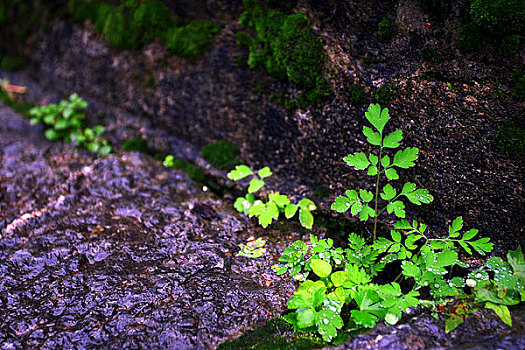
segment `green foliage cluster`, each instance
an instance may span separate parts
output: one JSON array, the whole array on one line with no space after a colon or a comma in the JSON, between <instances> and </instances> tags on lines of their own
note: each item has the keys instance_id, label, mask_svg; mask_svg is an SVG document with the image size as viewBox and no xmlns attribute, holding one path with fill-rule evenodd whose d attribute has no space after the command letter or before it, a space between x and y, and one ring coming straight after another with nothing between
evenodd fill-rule
<instances>
[{"instance_id":1,"label":"green foliage cluster","mask_svg":"<svg viewBox=\"0 0 525 350\"><path fill-rule=\"evenodd\" d=\"M392 25L391 21L387 18L383 16L383 19L379 22L378 27L379 36L382 41L386 41L390 39L392 37L393 31Z\"/></svg>"},{"instance_id":2,"label":"green foliage cluster","mask_svg":"<svg viewBox=\"0 0 525 350\"><path fill-rule=\"evenodd\" d=\"M271 170L267 167L262 168L255 173L247 165L239 165L227 175L230 180L238 181L250 176L252 177L249 183L246 196L237 198L233 206L240 212L251 217L256 216L260 225L265 228L275 220L278 220L280 214L283 213L287 219L291 219L298 213L300 224L307 229L311 229L314 221L313 216L311 212L317 209L315 203L307 198L300 199L299 203L295 204L285 195L278 192L267 193L264 187L265 183L264 179L272 175ZM260 195L259 199L254 196L258 191Z\"/></svg>"},{"instance_id":3,"label":"green foliage cluster","mask_svg":"<svg viewBox=\"0 0 525 350\"><path fill-rule=\"evenodd\" d=\"M474 51L482 48L489 43L499 45L501 53L505 55L511 55L517 52L519 45L519 35L525 26L525 2L521 0L473 0L470 4L468 12L468 22L460 31L458 35L458 40L461 46L467 51Z\"/></svg>"},{"instance_id":4,"label":"green foliage cluster","mask_svg":"<svg viewBox=\"0 0 525 350\"><path fill-rule=\"evenodd\" d=\"M184 26L180 26L181 20L170 12L169 8L161 0L150 0L138 1L134 0L122 1L117 7L108 2L97 0L70 0L68 4L68 11L72 18L78 22L91 21L96 29L101 33L108 42L117 48L124 49L135 49L158 38L166 42L168 50L177 55L193 60L205 52L213 41L214 36L220 32L221 27L213 22L206 20L193 21Z\"/></svg>"},{"instance_id":5,"label":"green foliage cluster","mask_svg":"<svg viewBox=\"0 0 525 350\"><path fill-rule=\"evenodd\" d=\"M291 81L305 91L303 98L310 102L316 102L330 94L327 82L322 75L322 63L325 55L322 42L314 33L309 19L304 14L294 14L288 15L270 8L267 2L259 0L243 0L244 10L241 16L241 24L256 31L256 37L251 38L246 34L237 34L237 43L241 45L248 45L250 51L247 64L252 68L262 67L270 74L278 79Z\"/></svg>"},{"instance_id":6,"label":"green foliage cluster","mask_svg":"<svg viewBox=\"0 0 525 350\"><path fill-rule=\"evenodd\" d=\"M184 170L192 180L203 183L206 179L206 176L203 170L199 167L191 163L178 158L176 158L172 155L166 155L163 164L166 167L172 167L178 169Z\"/></svg>"},{"instance_id":7,"label":"green foliage cluster","mask_svg":"<svg viewBox=\"0 0 525 350\"><path fill-rule=\"evenodd\" d=\"M239 153L239 148L235 145L226 140L220 140L220 141L209 143L202 147L200 154L202 158L206 159L208 161L217 168L221 170L231 170L237 165L241 163L241 161L238 157Z\"/></svg>"},{"instance_id":8,"label":"green foliage cluster","mask_svg":"<svg viewBox=\"0 0 525 350\"><path fill-rule=\"evenodd\" d=\"M50 140L63 140L66 142L73 142L78 147L83 147L88 149L103 156L108 155L112 150L106 139L101 136L105 129L102 125L98 125L92 128L85 128L84 122L85 118L84 110L88 107L86 102L76 94L72 94L68 100L63 100L58 104L50 104L45 106L33 107L29 112L31 124L42 123L50 127L45 132L46 138Z\"/></svg>"},{"instance_id":9,"label":"green foliage cluster","mask_svg":"<svg viewBox=\"0 0 525 350\"><path fill-rule=\"evenodd\" d=\"M472 271L466 276L454 276L453 267L467 268L468 264L461 261L458 254L460 250L470 255L475 252L484 256L494 248L487 237L478 238L478 229L463 230L463 217L456 218L448 227L448 235L432 239L426 224L407 220L403 198L416 205L427 204L434 200L429 191L409 182L397 189L390 182L399 179L397 168L405 169L413 167L419 151L415 146L399 150L391 157L385 153L389 149L398 148L403 137L401 129L385 134L385 127L390 118L388 110L376 105L370 106L365 116L374 129L364 126L363 133L369 143L379 149L369 154L357 152L344 158L346 163L357 170L366 170L368 175L375 177L375 190L347 190L344 196L337 197L332 205L332 209L340 213L349 211L364 221L374 218L374 228L371 243L355 233L349 233L348 248L335 247L332 239L320 239L314 235L310 235L310 242L296 241L284 251L279 263L272 268L280 275L287 272L297 280L303 281L287 304L292 311L283 317L298 330L316 332L326 341L330 342L339 337L342 329L351 330L371 328L381 321L389 325L395 325L408 310L419 305L443 310L447 333L465 321L466 317L481 307L493 309L504 322L511 325L508 307L525 300L525 261L521 249L507 253L508 263L497 257L490 258L482 268ZM387 236L377 236L377 219L384 211L399 218ZM401 267L400 275L385 283L385 274L381 275L382 270ZM377 207L381 198L382 208Z\"/></svg>"},{"instance_id":10,"label":"green foliage cluster","mask_svg":"<svg viewBox=\"0 0 525 350\"><path fill-rule=\"evenodd\" d=\"M122 145L123 150L126 151L140 152L142 153L149 154L151 153L147 142L148 141L141 137L134 137L124 141Z\"/></svg>"},{"instance_id":11,"label":"green foliage cluster","mask_svg":"<svg viewBox=\"0 0 525 350\"><path fill-rule=\"evenodd\" d=\"M518 119L511 118L504 121L498 132L496 136L496 140L502 152L507 155L512 156L516 156L522 154L525 150L525 129Z\"/></svg>"}]
</instances>

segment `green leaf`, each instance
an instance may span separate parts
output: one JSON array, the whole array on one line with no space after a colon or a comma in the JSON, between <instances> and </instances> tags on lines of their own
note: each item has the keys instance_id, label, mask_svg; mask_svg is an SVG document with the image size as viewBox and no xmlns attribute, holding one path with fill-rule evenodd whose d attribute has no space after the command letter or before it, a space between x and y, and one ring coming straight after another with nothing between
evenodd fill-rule
<instances>
[{"instance_id":1,"label":"green leaf","mask_svg":"<svg viewBox=\"0 0 525 350\"><path fill-rule=\"evenodd\" d=\"M414 162L418 157L418 152L419 152L418 148L414 147L410 148L410 147L403 150L398 151L394 156L393 165L402 168L407 168L412 167L414 166Z\"/></svg>"},{"instance_id":2,"label":"green leaf","mask_svg":"<svg viewBox=\"0 0 525 350\"><path fill-rule=\"evenodd\" d=\"M355 201L356 200L352 200L345 196L340 196L335 199L334 203L332 203L331 208L331 209L341 213L347 211Z\"/></svg>"},{"instance_id":3,"label":"green leaf","mask_svg":"<svg viewBox=\"0 0 525 350\"><path fill-rule=\"evenodd\" d=\"M404 218L406 214L405 211L405 206L403 202L398 200L398 201L393 202L388 204L387 207L387 212L390 213L394 212L394 214L398 217Z\"/></svg>"},{"instance_id":4,"label":"green leaf","mask_svg":"<svg viewBox=\"0 0 525 350\"><path fill-rule=\"evenodd\" d=\"M390 231L391 235L391 236L394 241L395 242L399 242L397 243L401 242L402 235L400 235L402 234L396 231L392 230Z\"/></svg>"},{"instance_id":5,"label":"green leaf","mask_svg":"<svg viewBox=\"0 0 525 350\"><path fill-rule=\"evenodd\" d=\"M384 127L389 119L389 112L387 107L382 110L379 104L371 104L368 109L368 110L365 114L366 119L381 133L382 133Z\"/></svg>"},{"instance_id":6,"label":"green leaf","mask_svg":"<svg viewBox=\"0 0 525 350\"><path fill-rule=\"evenodd\" d=\"M381 158L381 165L385 168L387 168L390 164L391 163L390 158L388 155L385 155L385 156Z\"/></svg>"},{"instance_id":7,"label":"green leaf","mask_svg":"<svg viewBox=\"0 0 525 350\"><path fill-rule=\"evenodd\" d=\"M387 135L383 141L383 146L389 148L396 148L399 146L399 142L403 139L402 132L402 130L397 130Z\"/></svg>"},{"instance_id":8,"label":"green leaf","mask_svg":"<svg viewBox=\"0 0 525 350\"><path fill-rule=\"evenodd\" d=\"M299 211L299 220L301 225L307 229L312 229L314 220L313 216L309 210L301 209Z\"/></svg>"},{"instance_id":9,"label":"green leaf","mask_svg":"<svg viewBox=\"0 0 525 350\"><path fill-rule=\"evenodd\" d=\"M380 133L376 132L375 132L370 128L365 126L363 129L363 133L367 138L367 140L370 144L375 145L381 145L381 137Z\"/></svg>"},{"instance_id":10,"label":"green leaf","mask_svg":"<svg viewBox=\"0 0 525 350\"><path fill-rule=\"evenodd\" d=\"M48 140L55 140L59 138L59 134L54 130L52 129L48 129L46 130L45 131L45 135Z\"/></svg>"},{"instance_id":11,"label":"green leaf","mask_svg":"<svg viewBox=\"0 0 525 350\"><path fill-rule=\"evenodd\" d=\"M389 168L385 170L385 174L388 179L391 180L395 180L399 179L399 176L397 172L394 168Z\"/></svg>"},{"instance_id":12,"label":"green leaf","mask_svg":"<svg viewBox=\"0 0 525 350\"><path fill-rule=\"evenodd\" d=\"M285 217L288 219L292 218L296 213L298 208L298 206L294 204L290 204L285 207Z\"/></svg>"},{"instance_id":13,"label":"green leaf","mask_svg":"<svg viewBox=\"0 0 525 350\"><path fill-rule=\"evenodd\" d=\"M276 193L270 193L268 197L269 201L274 202L279 208L283 208L289 204L290 204L290 199L285 195L280 194L279 192L274 192Z\"/></svg>"},{"instance_id":14,"label":"green leaf","mask_svg":"<svg viewBox=\"0 0 525 350\"><path fill-rule=\"evenodd\" d=\"M349 155L343 158L343 159L349 166L353 166L356 170L363 170L367 168L370 164L370 163L365 153L361 152L357 152L357 153Z\"/></svg>"},{"instance_id":15,"label":"green leaf","mask_svg":"<svg viewBox=\"0 0 525 350\"><path fill-rule=\"evenodd\" d=\"M318 276L322 278L329 276L332 271L332 267L331 267L330 263L320 259L312 259L310 263L312 269L314 273Z\"/></svg>"},{"instance_id":16,"label":"green leaf","mask_svg":"<svg viewBox=\"0 0 525 350\"><path fill-rule=\"evenodd\" d=\"M264 186L265 182L262 180L258 180L260 179L253 178L250 182L248 189L249 194L250 193L254 193Z\"/></svg>"},{"instance_id":17,"label":"green leaf","mask_svg":"<svg viewBox=\"0 0 525 350\"><path fill-rule=\"evenodd\" d=\"M512 327L512 321L509 309L506 305L497 304L490 302L486 302L485 307L486 308L494 310L495 313L499 316L501 320L509 326Z\"/></svg>"},{"instance_id":18,"label":"green leaf","mask_svg":"<svg viewBox=\"0 0 525 350\"><path fill-rule=\"evenodd\" d=\"M401 194L405 195L409 193L414 191L416 189L416 185L414 183L408 182L406 183L405 183L402 189Z\"/></svg>"},{"instance_id":19,"label":"green leaf","mask_svg":"<svg viewBox=\"0 0 525 350\"><path fill-rule=\"evenodd\" d=\"M428 190L424 189L418 189L405 195L409 200L411 202L417 205L419 205L422 203L428 204L428 203L432 202L434 198L433 197L429 192Z\"/></svg>"},{"instance_id":20,"label":"green leaf","mask_svg":"<svg viewBox=\"0 0 525 350\"><path fill-rule=\"evenodd\" d=\"M342 286L347 279L349 279L348 274L348 272L344 271L335 271L331 276L331 280L334 285L334 287L338 287Z\"/></svg>"},{"instance_id":21,"label":"green leaf","mask_svg":"<svg viewBox=\"0 0 525 350\"><path fill-rule=\"evenodd\" d=\"M421 276L421 271L418 266L410 262L404 263L406 264L401 265L403 271L402 271L404 276L409 277L409 278L412 277L418 278L417 277Z\"/></svg>"},{"instance_id":22,"label":"green leaf","mask_svg":"<svg viewBox=\"0 0 525 350\"><path fill-rule=\"evenodd\" d=\"M316 210L317 208L314 202L311 200L307 198L303 198L298 204L299 207L304 210L311 211Z\"/></svg>"},{"instance_id":23,"label":"green leaf","mask_svg":"<svg viewBox=\"0 0 525 350\"><path fill-rule=\"evenodd\" d=\"M411 229L413 228L410 224L406 219L401 219L394 224L394 228L397 229L402 229L406 230L407 229Z\"/></svg>"},{"instance_id":24,"label":"green leaf","mask_svg":"<svg viewBox=\"0 0 525 350\"><path fill-rule=\"evenodd\" d=\"M463 315L449 315L447 314L445 318L445 329L446 333L448 333L452 331L460 325L464 323L466 318L465 319Z\"/></svg>"},{"instance_id":25,"label":"green leaf","mask_svg":"<svg viewBox=\"0 0 525 350\"><path fill-rule=\"evenodd\" d=\"M270 224L271 224L273 220L277 220L278 218L279 212L277 207L274 202L269 202L266 206L265 210L259 216L259 224L264 228L265 228Z\"/></svg>"},{"instance_id":26,"label":"green leaf","mask_svg":"<svg viewBox=\"0 0 525 350\"><path fill-rule=\"evenodd\" d=\"M259 170L258 169L258 174L261 179L268 177L272 175L272 173L269 167L265 167Z\"/></svg>"},{"instance_id":27,"label":"green leaf","mask_svg":"<svg viewBox=\"0 0 525 350\"><path fill-rule=\"evenodd\" d=\"M459 232L458 231L462 229L463 224L463 220L461 216L455 219L449 227L449 233L450 237L454 238L459 236Z\"/></svg>"},{"instance_id":28,"label":"green leaf","mask_svg":"<svg viewBox=\"0 0 525 350\"><path fill-rule=\"evenodd\" d=\"M383 187L383 191L381 194L381 198L388 201L392 199L396 196L397 192L390 184L388 184Z\"/></svg>"},{"instance_id":29,"label":"green leaf","mask_svg":"<svg viewBox=\"0 0 525 350\"><path fill-rule=\"evenodd\" d=\"M374 165L377 165L379 160L377 156L373 154L370 154L369 157L370 162Z\"/></svg>"},{"instance_id":30,"label":"green leaf","mask_svg":"<svg viewBox=\"0 0 525 350\"><path fill-rule=\"evenodd\" d=\"M435 266L440 267L444 267L454 265L458 258L458 256L457 252L450 250L443 250L437 257L437 261Z\"/></svg>"},{"instance_id":31,"label":"green leaf","mask_svg":"<svg viewBox=\"0 0 525 350\"><path fill-rule=\"evenodd\" d=\"M476 236L479 231L480 230L474 229L472 229L464 233L462 238L460 239L467 241L471 239Z\"/></svg>"},{"instance_id":32,"label":"green leaf","mask_svg":"<svg viewBox=\"0 0 525 350\"><path fill-rule=\"evenodd\" d=\"M516 276L521 278L525 278L525 259L520 245L515 251L509 251L507 254L507 258L508 262L512 267Z\"/></svg>"},{"instance_id":33,"label":"green leaf","mask_svg":"<svg viewBox=\"0 0 525 350\"><path fill-rule=\"evenodd\" d=\"M378 168L374 165L370 165L370 167L368 169L367 174L371 176L377 175L378 171Z\"/></svg>"},{"instance_id":34,"label":"green leaf","mask_svg":"<svg viewBox=\"0 0 525 350\"><path fill-rule=\"evenodd\" d=\"M359 193L360 196L363 201L368 203L369 202L373 199L373 193L369 191L362 189L361 190L360 188Z\"/></svg>"},{"instance_id":35,"label":"green leaf","mask_svg":"<svg viewBox=\"0 0 525 350\"><path fill-rule=\"evenodd\" d=\"M242 213L246 213L246 208L244 204L245 200L245 198L243 197L238 197L235 202L234 204L234 208L239 212Z\"/></svg>"},{"instance_id":36,"label":"green leaf","mask_svg":"<svg viewBox=\"0 0 525 350\"><path fill-rule=\"evenodd\" d=\"M249 209L249 215L250 217L254 216L258 216L265 212L266 208L267 205L261 201L257 199Z\"/></svg>"},{"instance_id":37,"label":"green leaf","mask_svg":"<svg viewBox=\"0 0 525 350\"><path fill-rule=\"evenodd\" d=\"M311 309L306 309L305 311L299 312L297 314L297 324L298 328L305 328L314 325L315 318L316 314L315 310L310 308Z\"/></svg>"},{"instance_id":38,"label":"green leaf","mask_svg":"<svg viewBox=\"0 0 525 350\"><path fill-rule=\"evenodd\" d=\"M227 175L228 178L235 181L242 179L252 174L253 174L252 170L248 167L245 165L237 165L236 168L229 173Z\"/></svg>"},{"instance_id":39,"label":"green leaf","mask_svg":"<svg viewBox=\"0 0 525 350\"><path fill-rule=\"evenodd\" d=\"M493 250L493 244L489 243L490 239L491 238L485 237L475 241L470 241L468 242L472 247L475 250L481 255L485 256L484 255L489 252Z\"/></svg>"},{"instance_id":40,"label":"green leaf","mask_svg":"<svg viewBox=\"0 0 525 350\"><path fill-rule=\"evenodd\" d=\"M375 215L375 211L371 207L364 205L366 206L363 206L359 214L359 217L361 221L365 221L368 220L369 217L374 217Z\"/></svg>"},{"instance_id":41,"label":"green leaf","mask_svg":"<svg viewBox=\"0 0 525 350\"><path fill-rule=\"evenodd\" d=\"M357 324L367 328L373 328L376 324L378 320L377 316L367 311L353 310L351 310L351 316L353 321Z\"/></svg>"}]
</instances>

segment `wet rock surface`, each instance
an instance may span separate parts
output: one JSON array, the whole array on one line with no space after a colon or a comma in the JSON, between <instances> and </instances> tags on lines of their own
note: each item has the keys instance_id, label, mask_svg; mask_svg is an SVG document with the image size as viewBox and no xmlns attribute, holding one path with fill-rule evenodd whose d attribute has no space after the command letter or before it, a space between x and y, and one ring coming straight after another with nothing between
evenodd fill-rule
<instances>
[{"instance_id":1,"label":"wet rock surface","mask_svg":"<svg viewBox=\"0 0 525 350\"><path fill-rule=\"evenodd\" d=\"M182 172L168 171L150 157L130 153L99 159L88 152L75 152L71 146L45 141L40 130L7 108L0 106L1 203L0 270L0 342L2 349L40 348L47 349L86 348L137 348L206 349L216 346L219 342L284 311L293 286L290 282L278 280L269 268L270 261L235 257L239 244L252 234L244 221L231 211L231 203L204 192ZM269 242L269 252L276 255L283 247Z\"/></svg>"}]
</instances>

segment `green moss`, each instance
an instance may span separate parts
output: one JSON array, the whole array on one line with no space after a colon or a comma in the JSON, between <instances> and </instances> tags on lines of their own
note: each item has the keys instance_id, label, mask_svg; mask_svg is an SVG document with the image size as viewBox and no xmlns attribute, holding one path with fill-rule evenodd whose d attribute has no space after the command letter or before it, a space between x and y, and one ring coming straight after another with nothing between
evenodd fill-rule
<instances>
[{"instance_id":1,"label":"green moss","mask_svg":"<svg viewBox=\"0 0 525 350\"><path fill-rule=\"evenodd\" d=\"M17 56L7 55L3 57L2 56L0 63L0 68L5 71L10 72L14 72L19 70L25 67L27 63L27 62L24 58Z\"/></svg>"},{"instance_id":2,"label":"green moss","mask_svg":"<svg viewBox=\"0 0 525 350\"><path fill-rule=\"evenodd\" d=\"M243 0L244 11L241 16L241 25L254 30L256 34L255 38L250 38L243 34L237 38L237 43L248 45L249 49L248 64L251 68L262 68L279 80L288 80L296 84L299 88L304 89L304 101L316 102L331 94L327 81L322 77L322 65L325 55L321 39L314 34L309 19L302 14L294 14L288 15L270 8L267 2L256 0ZM302 105L301 100L298 105Z\"/></svg>"},{"instance_id":3,"label":"green moss","mask_svg":"<svg viewBox=\"0 0 525 350\"><path fill-rule=\"evenodd\" d=\"M517 35L508 35L503 38L500 43L499 50L500 54L507 57L515 55L518 52L520 40L520 36L516 34Z\"/></svg>"},{"instance_id":4,"label":"green moss","mask_svg":"<svg viewBox=\"0 0 525 350\"><path fill-rule=\"evenodd\" d=\"M130 32L125 15L121 10L116 8L112 8L106 16L103 28L102 33L105 39L112 45L117 48L122 49L128 49L135 48L137 41L134 35Z\"/></svg>"},{"instance_id":5,"label":"green moss","mask_svg":"<svg viewBox=\"0 0 525 350\"><path fill-rule=\"evenodd\" d=\"M132 151L139 152L147 154L151 154L148 145L147 140L144 139L140 137L133 137L135 138L128 139L123 142L122 146L123 150L128 151Z\"/></svg>"},{"instance_id":6,"label":"green moss","mask_svg":"<svg viewBox=\"0 0 525 350\"><path fill-rule=\"evenodd\" d=\"M77 22L83 22L87 20L92 21L92 22L96 20L98 8L100 5L100 1L96 0L91 1L79 0L70 0L67 6L67 10L70 16Z\"/></svg>"},{"instance_id":7,"label":"green moss","mask_svg":"<svg viewBox=\"0 0 525 350\"><path fill-rule=\"evenodd\" d=\"M193 21L183 27L177 28L172 26L167 35L167 47L169 51L175 54L191 60L194 60L201 55L210 47L214 40L214 36L220 33L221 29L219 25L207 20L199 20L197 21Z\"/></svg>"},{"instance_id":8,"label":"green moss","mask_svg":"<svg viewBox=\"0 0 525 350\"><path fill-rule=\"evenodd\" d=\"M517 119L506 119L500 128L496 137L496 141L497 141L501 151L505 154L511 156L516 156L522 154L525 150L525 131L524 124Z\"/></svg>"},{"instance_id":9,"label":"green moss","mask_svg":"<svg viewBox=\"0 0 525 350\"><path fill-rule=\"evenodd\" d=\"M520 78L517 81L514 88L514 95L521 101L525 101L525 74L522 74Z\"/></svg>"},{"instance_id":10,"label":"green moss","mask_svg":"<svg viewBox=\"0 0 525 350\"><path fill-rule=\"evenodd\" d=\"M383 16L383 19L379 22L378 27L379 36L382 41L386 41L390 39L392 37L393 31L392 25L391 21L387 18Z\"/></svg>"},{"instance_id":11,"label":"green moss","mask_svg":"<svg viewBox=\"0 0 525 350\"><path fill-rule=\"evenodd\" d=\"M173 162L173 167L179 169L184 170L192 180L203 183L206 179L206 176L204 172L200 167L196 166L193 164L178 158L175 158Z\"/></svg>"},{"instance_id":12,"label":"green moss","mask_svg":"<svg viewBox=\"0 0 525 350\"><path fill-rule=\"evenodd\" d=\"M265 350L287 350L318 349L329 345L316 335L303 332L297 332L295 336L292 336L293 328L284 320L280 317L271 320L264 326L248 332L237 339L221 343L216 350L234 350L242 349Z\"/></svg>"},{"instance_id":13,"label":"green moss","mask_svg":"<svg viewBox=\"0 0 525 350\"><path fill-rule=\"evenodd\" d=\"M239 153L239 148L233 144L226 140L221 140L216 142L207 144L202 148L200 153L202 157L208 161L218 169L227 171L233 169L237 165L241 163L241 161L238 157Z\"/></svg>"},{"instance_id":14,"label":"green moss","mask_svg":"<svg viewBox=\"0 0 525 350\"><path fill-rule=\"evenodd\" d=\"M348 91L350 101L355 105L361 105L366 103L367 101L367 96L364 87L358 84L354 84L352 85L351 85Z\"/></svg>"},{"instance_id":15,"label":"green moss","mask_svg":"<svg viewBox=\"0 0 525 350\"><path fill-rule=\"evenodd\" d=\"M394 95L395 83L390 83L392 84L384 85L382 86L377 89L375 95L377 102L378 102L382 105L386 105L386 104L390 103Z\"/></svg>"},{"instance_id":16,"label":"green moss","mask_svg":"<svg viewBox=\"0 0 525 350\"><path fill-rule=\"evenodd\" d=\"M163 37L169 27L176 22L176 17L172 16L167 6L162 1L151 0L153 1L145 1L140 3L133 14L131 25L131 29L135 32L141 33L139 42L143 44L151 41L158 37Z\"/></svg>"},{"instance_id":17,"label":"green moss","mask_svg":"<svg viewBox=\"0 0 525 350\"><path fill-rule=\"evenodd\" d=\"M475 51L481 49L490 43L497 47L500 46L500 50L503 55L512 54L516 40L517 39L510 36L519 35L525 26L525 1L521 0L473 0L470 5L468 13L468 20L465 26L462 27L458 35L458 41L461 47L468 51ZM503 47L499 44L504 40Z\"/></svg>"}]
</instances>

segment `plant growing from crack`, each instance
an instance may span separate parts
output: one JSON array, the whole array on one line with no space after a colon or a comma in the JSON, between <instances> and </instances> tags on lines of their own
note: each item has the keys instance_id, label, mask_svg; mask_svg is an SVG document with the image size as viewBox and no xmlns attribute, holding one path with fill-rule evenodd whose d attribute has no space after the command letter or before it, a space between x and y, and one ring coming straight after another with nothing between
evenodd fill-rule
<instances>
[{"instance_id":1,"label":"plant growing from crack","mask_svg":"<svg viewBox=\"0 0 525 350\"><path fill-rule=\"evenodd\" d=\"M300 224L307 229L311 229L313 225L314 219L311 212L317 208L314 202L307 198L303 198L296 204L292 203L291 199L285 195L278 192L267 193L264 179L272 175L271 170L267 167L262 168L255 173L247 165L238 165L235 169L228 173L228 178L235 181L241 180L250 176L252 177L247 188L247 192L246 196L237 198L233 206L240 212L251 217L256 216L260 225L265 228L275 220L278 220L280 213L283 213L287 219L291 219L298 213ZM256 199L256 193L260 196Z\"/></svg>"},{"instance_id":2,"label":"plant growing from crack","mask_svg":"<svg viewBox=\"0 0 525 350\"><path fill-rule=\"evenodd\" d=\"M70 96L68 100L63 100L56 104L50 104L43 106L33 107L29 112L31 124L35 124L42 123L50 127L44 131L46 138L50 140L63 140L69 143L73 142L78 147L84 147L95 153L104 156L109 154L112 150L106 139L100 135L106 130L103 126L97 125L92 128L85 128L85 111L88 103L75 93Z\"/></svg>"},{"instance_id":3,"label":"plant growing from crack","mask_svg":"<svg viewBox=\"0 0 525 350\"><path fill-rule=\"evenodd\" d=\"M297 280L303 281L288 302L288 309L295 310L283 317L298 330L307 330L319 333L325 341L341 340L341 330L345 324L347 330L372 328L381 320L390 325L396 324L409 309L419 305L441 311L444 315L446 332L451 331L480 307L492 308L506 324L511 324L510 314L507 305L513 305L525 300L525 260L520 248L507 254L508 263L499 258L490 258L483 267L470 273L467 277L453 276L453 266L467 268L468 264L461 261L458 252L461 248L470 255L474 252L484 255L492 250L493 246L486 237L475 239L479 230L471 229L463 232L463 220L461 216L452 221L446 237L430 235L425 224L405 219L406 214L402 196L417 205L430 203L433 198L426 189L417 189L415 184L406 182L398 192L390 183L385 184L380 192L383 174L388 181L399 180L396 168L406 169L414 166L419 150L414 147L397 151L392 158L385 154L388 149L396 149L402 139L402 130L396 130L385 136L384 129L390 117L388 111L376 104L370 106L365 116L375 129L364 126L363 133L371 145L378 147L378 152L368 154L357 152L344 158L345 162L357 170L367 170L367 174L375 177L375 188L372 192L364 189L346 191L346 195L337 197L331 208L338 212L349 212L364 221L374 218L374 227L371 242L367 243L365 239L354 233L349 234L348 248L334 247L332 239L321 239L311 234L309 242L296 241L285 250L274 270L279 275L287 272ZM399 218L387 237L378 237L377 220L385 211ZM387 267L402 271L388 283L379 283L377 276ZM421 295L430 295L428 300L422 299ZM381 209L379 196L384 203Z\"/></svg>"}]
</instances>

